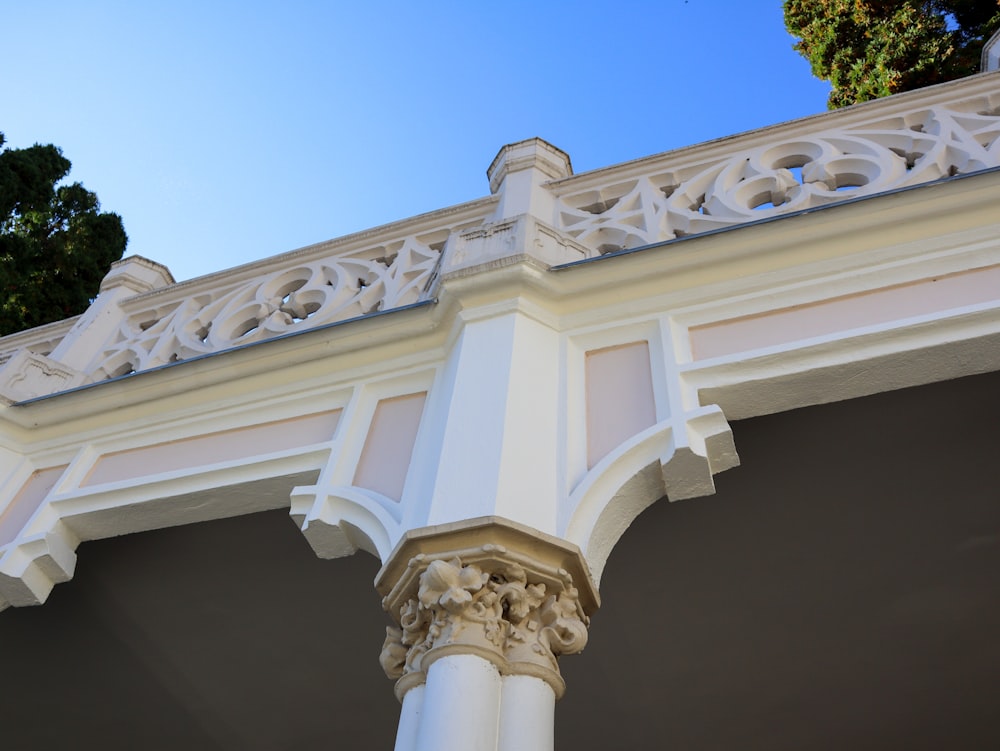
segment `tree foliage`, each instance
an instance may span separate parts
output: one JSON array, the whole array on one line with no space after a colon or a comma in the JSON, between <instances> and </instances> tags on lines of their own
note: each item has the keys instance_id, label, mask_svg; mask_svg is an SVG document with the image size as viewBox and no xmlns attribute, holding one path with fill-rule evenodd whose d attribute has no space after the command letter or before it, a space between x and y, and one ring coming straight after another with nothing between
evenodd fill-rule
<instances>
[{"instance_id":1,"label":"tree foliage","mask_svg":"<svg viewBox=\"0 0 1000 751\"><path fill-rule=\"evenodd\" d=\"M101 212L97 196L78 183L59 185L72 166L56 146L37 144L29 148L0 150L0 336L82 313L97 293L101 281L111 264L122 257L128 240L118 214ZM6 142L0 132L0 148Z\"/></svg>"},{"instance_id":2,"label":"tree foliage","mask_svg":"<svg viewBox=\"0 0 1000 751\"><path fill-rule=\"evenodd\" d=\"M1000 0L784 0L784 16L787 30L798 39L794 48L809 60L814 75L834 85L829 98L830 109L971 75L979 70L981 52L985 43L1000 26Z\"/></svg>"}]
</instances>

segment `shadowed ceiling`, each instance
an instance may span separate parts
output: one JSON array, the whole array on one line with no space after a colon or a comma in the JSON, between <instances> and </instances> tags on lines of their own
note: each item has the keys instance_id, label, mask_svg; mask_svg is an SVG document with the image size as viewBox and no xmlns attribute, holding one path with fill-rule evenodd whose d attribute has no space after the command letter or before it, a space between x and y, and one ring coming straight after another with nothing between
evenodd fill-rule
<instances>
[{"instance_id":1,"label":"shadowed ceiling","mask_svg":"<svg viewBox=\"0 0 1000 751\"><path fill-rule=\"evenodd\" d=\"M561 661L569 690L557 708L557 749L967 749L1000 749L1000 411L1000 374L986 375L748 420L732 425L743 465L717 477L717 496L651 507L627 532L608 565L587 651ZM0 744L10 749L392 749L398 705L376 661L387 622L371 585L378 563L364 553L338 562L318 560L283 511L267 513L83 544L74 581L58 586L45 606L0 612Z\"/></svg>"}]
</instances>

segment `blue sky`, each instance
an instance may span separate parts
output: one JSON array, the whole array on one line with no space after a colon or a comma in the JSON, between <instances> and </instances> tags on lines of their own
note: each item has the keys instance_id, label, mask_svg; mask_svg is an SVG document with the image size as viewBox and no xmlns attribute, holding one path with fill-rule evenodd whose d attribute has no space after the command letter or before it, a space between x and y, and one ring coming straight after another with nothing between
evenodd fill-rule
<instances>
[{"instance_id":1,"label":"blue sky","mask_svg":"<svg viewBox=\"0 0 1000 751\"><path fill-rule=\"evenodd\" d=\"M657 2L494 3L298 2L101 2L35 0L7 4L2 13L0 128L12 147L54 142L74 164L71 177L97 193L104 209L121 213L130 237L128 252L167 264L179 281L488 194L485 170L501 145L538 135L569 153L576 173L824 111L828 85L813 78L783 27L780 0L661 0Z\"/></svg>"}]
</instances>

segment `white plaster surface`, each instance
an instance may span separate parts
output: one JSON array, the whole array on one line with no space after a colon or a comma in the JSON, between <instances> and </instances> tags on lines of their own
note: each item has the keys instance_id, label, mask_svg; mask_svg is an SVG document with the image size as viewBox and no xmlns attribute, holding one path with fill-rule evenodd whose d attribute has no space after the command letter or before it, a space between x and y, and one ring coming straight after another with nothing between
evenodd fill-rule
<instances>
[{"instance_id":1,"label":"white plaster surface","mask_svg":"<svg viewBox=\"0 0 1000 751\"><path fill-rule=\"evenodd\" d=\"M545 325L520 312L509 312L468 322L453 353L454 382L437 465L437 474L427 524L438 524L481 516L500 515L550 533L555 530L557 485L559 349L558 336Z\"/></svg>"},{"instance_id":2,"label":"white plaster surface","mask_svg":"<svg viewBox=\"0 0 1000 751\"><path fill-rule=\"evenodd\" d=\"M473 322L465 326L451 352L449 367L453 374L450 399L443 417L444 425L437 461L435 485L426 520L433 524L489 514L490 505L483 495L483 488L495 488L498 481L499 459L502 450L505 392L509 368L508 358L514 326L512 316ZM474 441L476 452L468 452L470 441Z\"/></svg>"}]
</instances>

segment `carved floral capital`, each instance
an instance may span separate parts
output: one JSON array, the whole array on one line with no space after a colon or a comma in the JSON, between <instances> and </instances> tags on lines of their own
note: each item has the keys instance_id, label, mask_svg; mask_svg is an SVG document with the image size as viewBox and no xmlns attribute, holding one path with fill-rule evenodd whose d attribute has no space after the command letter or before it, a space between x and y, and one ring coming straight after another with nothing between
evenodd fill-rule
<instances>
[{"instance_id":1,"label":"carved floral capital","mask_svg":"<svg viewBox=\"0 0 1000 751\"><path fill-rule=\"evenodd\" d=\"M495 664L502 674L531 674L549 683L560 697L566 688L558 669L558 656L580 652L587 643L589 618L572 574L565 567L551 564L554 552L557 565L570 548L560 540L556 548L546 548L539 534L514 528L515 535L529 535L531 555L503 545L490 544L445 552L419 553L409 559L401 577L383 603L399 626L388 628L380 660L387 675L397 681L397 694L401 696L411 687L424 681L427 669L438 658L454 654L474 654ZM584 567L575 572L584 579L592 608L596 607L596 593ZM498 534L508 542L513 526L506 524Z\"/></svg>"}]
</instances>

